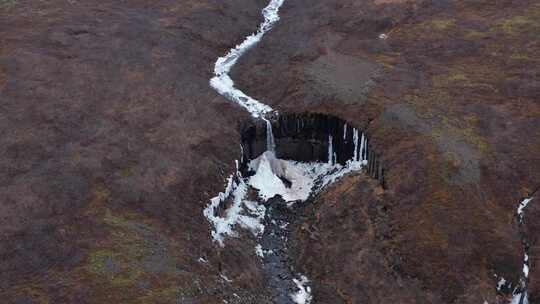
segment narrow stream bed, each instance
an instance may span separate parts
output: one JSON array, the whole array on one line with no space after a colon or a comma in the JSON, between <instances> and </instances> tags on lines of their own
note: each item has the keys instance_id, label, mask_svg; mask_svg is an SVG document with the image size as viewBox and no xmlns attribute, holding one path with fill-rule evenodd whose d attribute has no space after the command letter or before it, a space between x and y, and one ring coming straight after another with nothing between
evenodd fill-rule
<instances>
[{"instance_id":1,"label":"narrow stream bed","mask_svg":"<svg viewBox=\"0 0 540 304\"><path fill-rule=\"evenodd\" d=\"M522 273L520 277L520 281L518 286L516 286L513 292L513 296L510 304L528 304L528 289L529 263L529 243L528 238L525 232L524 223L525 209L530 202L534 199L534 192L530 197L523 199L519 204L517 208L516 214L518 222L520 232L521 236L521 241L523 248L524 255Z\"/></svg>"},{"instance_id":2,"label":"narrow stream bed","mask_svg":"<svg viewBox=\"0 0 540 304\"><path fill-rule=\"evenodd\" d=\"M275 156L275 144L271 120L280 114L269 106L245 94L234 86L234 81L227 75L241 56L260 41L265 33L270 30L279 19L278 12L284 0L272 0L263 10L264 20L257 32L247 37L241 44L230 50L228 54L217 59L214 71L215 76L210 80L210 84L217 92L246 109L254 119L260 119L266 122L266 151L248 163L249 175L244 177L239 168L247 164L236 162L237 170L229 179L225 190L211 200L204 214L213 226L212 236L219 245L224 246L225 238L237 236L235 230L239 227L250 230L257 239L258 244L254 250L261 259L262 265L268 284L268 291L276 304L309 304L312 299L309 279L305 276L295 272L289 257L287 244L290 224L294 220L295 204L304 202L328 185L347 173L361 169L367 162L367 137L353 127L354 155L343 164L336 162L337 157L334 151L332 135L328 132L328 161L305 163L280 159ZM232 202L226 210L222 210L226 201ZM348 130L345 124L343 132ZM240 159L245 162L243 155Z\"/></svg>"},{"instance_id":3,"label":"narrow stream bed","mask_svg":"<svg viewBox=\"0 0 540 304\"><path fill-rule=\"evenodd\" d=\"M369 152L367 136L359 130L351 128L352 136L347 137L347 123L343 125L342 137L346 144L354 146L354 152L345 162L340 155L340 164L334 149L334 137L329 130L324 136L328 137L326 162L301 162L276 158L276 143L273 133L272 121L279 117L279 113L267 105L249 96L237 88L229 75L232 68L246 51L255 46L263 37L279 20L279 10L285 0L271 0L262 12L264 19L257 32L247 36L243 42L232 49L224 56L217 59L210 84L218 93L247 110L255 120L263 120L266 126L265 152L252 159L253 150L248 151L249 157L242 155L236 165L237 170L229 177L225 190L213 198L203 213L213 226L212 237L220 246L225 246L225 238L238 236L235 229L242 228L252 232L257 241L254 251L260 258L267 282L268 292L276 304L309 304L312 300L310 281L306 276L295 271L288 250L289 228L297 217L298 204L304 203L321 191L326 186L336 181L345 174L360 170L369 163L367 173L380 180L384 187L383 169L375 155ZM532 196L520 202L517 212L524 250L524 265L519 285L515 286L510 304L528 304L527 287L529 266L528 261L528 243L523 231L523 210L533 198ZM247 173L240 169L248 167ZM224 210L224 204L229 206ZM497 290L501 287L499 282Z\"/></svg>"}]
</instances>

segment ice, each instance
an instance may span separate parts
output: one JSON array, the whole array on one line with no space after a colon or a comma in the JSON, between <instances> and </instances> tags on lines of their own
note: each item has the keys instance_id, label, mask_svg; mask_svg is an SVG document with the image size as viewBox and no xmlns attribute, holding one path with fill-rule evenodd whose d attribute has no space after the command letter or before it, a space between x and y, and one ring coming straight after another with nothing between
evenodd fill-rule
<instances>
[{"instance_id":1,"label":"ice","mask_svg":"<svg viewBox=\"0 0 540 304\"><path fill-rule=\"evenodd\" d=\"M306 276L302 275L301 274L300 279L293 279L293 281L298 289L296 292L291 295L291 298L295 303L300 304L308 304L311 302L312 298L311 291L311 287L308 286L309 281Z\"/></svg>"},{"instance_id":2,"label":"ice","mask_svg":"<svg viewBox=\"0 0 540 304\"><path fill-rule=\"evenodd\" d=\"M225 236L236 237L237 233L233 230L236 225L249 230L256 236L262 234L265 228L263 223L266 211L265 207L258 203L247 199L248 188L252 187L258 190L259 199L267 200L277 195L281 196L290 206L296 202L308 199L310 195L318 194L323 188L339 179L346 174L362 168L367 162L364 158L364 146L367 152L367 142L363 134L359 148L359 134L357 129L353 129L355 145L354 157L344 165L337 164L337 155L334 150L332 135L329 134L328 163L303 163L287 160L278 159L275 155L275 141L273 135L271 122L266 118L267 114L275 111L269 106L247 95L235 87L234 81L230 78L229 73L242 55L260 41L265 33L279 20L278 12L285 0L272 0L262 11L264 19L257 32L250 35L240 44L233 48L224 56L217 59L214 68L214 77L210 80L210 84L218 93L246 109L253 117L262 119L266 122L267 134L267 151L249 163L249 168L256 173L248 178L244 178L238 170L238 161L236 172L229 177L224 191L213 198L203 212L208 221L213 224L212 238L222 246ZM311 289L308 285L309 281L304 275L299 278L293 280L299 290L290 296L296 304L309 304L312 300ZM271 250L265 252L259 243L255 248L255 253L262 258L266 254L273 254ZM220 216L219 208L223 206L225 202L230 203L228 209L223 211ZM347 126L345 123L343 133L343 140L347 138ZM297 126L298 131L303 127L303 121L298 121ZM232 282L224 275L220 275L225 281ZM280 229L285 229L287 224L283 224Z\"/></svg>"},{"instance_id":3,"label":"ice","mask_svg":"<svg viewBox=\"0 0 540 304\"><path fill-rule=\"evenodd\" d=\"M220 274L220 277L225 281L229 283L233 282L234 281L228 278L228 277L223 274Z\"/></svg>"},{"instance_id":4,"label":"ice","mask_svg":"<svg viewBox=\"0 0 540 304\"><path fill-rule=\"evenodd\" d=\"M249 178L248 184L254 188L259 190L259 197L265 200L267 200L279 194L286 202L297 201L304 201L309 197L313 184L313 177L309 176L309 173L304 171L305 167L298 165L294 162L277 159L272 151L267 151L259 157L251 162L250 167L257 173ZM288 188L284 183L281 178L288 180L292 184Z\"/></svg>"},{"instance_id":5,"label":"ice","mask_svg":"<svg viewBox=\"0 0 540 304\"><path fill-rule=\"evenodd\" d=\"M237 103L251 113L252 116L257 118L262 117L266 114L273 111L272 108L248 96L239 90L234 87L234 83L230 77L226 73L218 76L213 77L210 82L211 86L219 93L229 99Z\"/></svg>"},{"instance_id":6,"label":"ice","mask_svg":"<svg viewBox=\"0 0 540 304\"><path fill-rule=\"evenodd\" d=\"M366 154L368 154L363 151L366 150L365 144L366 142L366 138L363 132L361 137L360 154L360 160L367 160L366 158Z\"/></svg>"},{"instance_id":7,"label":"ice","mask_svg":"<svg viewBox=\"0 0 540 304\"><path fill-rule=\"evenodd\" d=\"M208 220L213 225L212 238L222 246L224 245L223 242L225 236L235 236L238 234L232 229L236 224L251 231L254 235L258 236L264 232L264 225L263 223L265 211L265 207L254 202L245 199L247 189L247 185L238 171L229 178L225 191L220 193L215 197L211 199L209 205L204 209L203 213ZM219 206L227 199L231 200L232 204L225 212L223 217L216 215Z\"/></svg>"},{"instance_id":8,"label":"ice","mask_svg":"<svg viewBox=\"0 0 540 304\"><path fill-rule=\"evenodd\" d=\"M497 284L497 291L500 291L502 287L506 284L506 280L502 277L501 277Z\"/></svg>"},{"instance_id":9,"label":"ice","mask_svg":"<svg viewBox=\"0 0 540 304\"><path fill-rule=\"evenodd\" d=\"M262 12L264 19L257 32L247 36L243 42L232 49L224 56L217 59L214 68L214 76L210 81L210 85L220 94L243 107L250 112L253 117L262 117L266 114L273 111L272 108L248 96L240 90L235 88L233 80L228 75L231 69L237 62L240 57L247 51L259 42L267 31L271 29L274 24L279 20L278 12L284 0L271 0L267 7L264 8Z\"/></svg>"},{"instance_id":10,"label":"ice","mask_svg":"<svg viewBox=\"0 0 540 304\"><path fill-rule=\"evenodd\" d=\"M523 219L523 217L524 209L527 207L528 203L534 198L530 197L532 198L527 198L523 200L522 200L518 206L517 213L520 221L524 220Z\"/></svg>"},{"instance_id":11,"label":"ice","mask_svg":"<svg viewBox=\"0 0 540 304\"><path fill-rule=\"evenodd\" d=\"M527 293L516 293L518 294L514 294L511 300L510 304L528 304L528 298Z\"/></svg>"},{"instance_id":12,"label":"ice","mask_svg":"<svg viewBox=\"0 0 540 304\"><path fill-rule=\"evenodd\" d=\"M333 144L333 140L332 135L329 135L328 138L328 164L333 165L334 163L334 159Z\"/></svg>"},{"instance_id":13,"label":"ice","mask_svg":"<svg viewBox=\"0 0 540 304\"><path fill-rule=\"evenodd\" d=\"M203 263L208 263L208 261L202 257L201 256L198 260L198 262Z\"/></svg>"},{"instance_id":14,"label":"ice","mask_svg":"<svg viewBox=\"0 0 540 304\"><path fill-rule=\"evenodd\" d=\"M266 122L266 131L267 137L266 135L267 143L267 150L273 152L275 151L275 142L273 133L272 126L271 122L267 119L263 117L262 119Z\"/></svg>"},{"instance_id":15,"label":"ice","mask_svg":"<svg viewBox=\"0 0 540 304\"><path fill-rule=\"evenodd\" d=\"M520 281L521 288L519 292L515 292L511 300L510 304L528 304L528 295L526 289L526 281L528 277L529 273L529 267L528 262L529 258L527 249L525 246L524 251L525 249L522 271L523 275ZM526 198L522 200L519 204L516 212L518 217L518 220L520 224L523 222L524 216L524 210L533 198L534 197L529 197L531 198Z\"/></svg>"},{"instance_id":16,"label":"ice","mask_svg":"<svg viewBox=\"0 0 540 304\"><path fill-rule=\"evenodd\" d=\"M359 140L358 135L358 131L355 127L353 130L353 134L354 148L353 160L356 161L359 159L358 156L359 151L358 148ZM362 151L362 149L359 150Z\"/></svg>"},{"instance_id":17,"label":"ice","mask_svg":"<svg viewBox=\"0 0 540 304\"><path fill-rule=\"evenodd\" d=\"M262 258L264 258L264 252L261 245L259 244L257 244L255 248L256 255Z\"/></svg>"}]
</instances>

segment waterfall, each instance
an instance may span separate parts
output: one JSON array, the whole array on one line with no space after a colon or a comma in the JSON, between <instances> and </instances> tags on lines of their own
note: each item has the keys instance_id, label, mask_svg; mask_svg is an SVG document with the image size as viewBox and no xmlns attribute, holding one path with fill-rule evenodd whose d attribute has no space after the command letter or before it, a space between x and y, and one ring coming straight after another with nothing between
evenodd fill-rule
<instances>
[{"instance_id":1,"label":"waterfall","mask_svg":"<svg viewBox=\"0 0 540 304\"><path fill-rule=\"evenodd\" d=\"M361 138L360 155L360 160L362 161L366 160L365 154L364 152L365 148L365 144L366 138L363 132Z\"/></svg>"},{"instance_id":2,"label":"waterfall","mask_svg":"<svg viewBox=\"0 0 540 304\"><path fill-rule=\"evenodd\" d=\"M333 140L332 135L329 135L328 152L328 164L332 165L334 164L333 159L334 159L333 144Z\"/></svg>"},{"instance_id":3,"label":"waterfall","mask_svg":"<svg viewBox=\"0 0 540 304\"><path fill-rule=\"evenodd\" d=\"M274 152L275 152L275 141L272 128L272 125L269 119L263 118L263 119L266 123L266 135L267 151Z\"/></svg>"},{"instance_id":4,"label":"waterfall","mask_svg":"<svg viewBox=\"0 0 540 304\"><path fill-rule=\"evenodd\" d=\"M363 155L362 157L364 161L368 161L368 141L367 137L363 136L364 140L363 142L363 146L364 150Z\"/></svg>"},{"instance_id":5,"label":"waterfall","mask_svg":"<svg viewBox=\"0 0 540 304\"><path fill-rule=\"evenodd\" d=\"M345 167L337 163L337 154L333 146L333 137L329 133L328 140L328 164L320 163L300 164L296 162L277 159L274 154L276 146L273 131L272 124L268 118L270 113L276 113L271 107L247 95L236 87L229 75L231 69L242 55L257 44L279 19L278 11L285 0L270 0L269 4L263 10L264 21L256 32L246 37L243 42L232 49L224 56L217 59L214 69L214 77L210 80L210 84L219 94L243 107L255 118L264 120L266 124L266 152L261 155L259 159L250 162L249 167L255 168L256 174L248 178L242 176L237 161L237 171L229 177L225 190L212 199L203 212L206 218L213 224L212 238L224 247L223 239L227 236L239 236L233 228L238 226L251 230L256 238L264 237L265 225L271 233L265 234L272 239L274 230L283 228L278 226L265 222L266 210L264 204L248 199L250 187L259 190L258 198L267 200L279 193L286 202L288 207L298 201L304 201L312 194L320 192L326 185L334 182L346 174L360 169L362 164L356 162L359 158L359 141L358 130L354 129L355 153L353 161L348 161ZM297 292L290 295L291 285L274 287L282 299L286 299L287 303L293 302L309 304L312 300L311 291L306 277L302 276L300 280L292 279L296 286ZM280 259L279 265L283 271L279 276L274 276L279 280L283 280L282 275L286 274L290 277L292 270L286 259ZM306 122L302 119L296 123L297 132L303 128ZM343 131L343 140L346 141L347 133L347 124ZM226 201L232 201L231 205L224 211ZM290 182L287 187L281 177ZM259 253L264 248L258 243ZM241 160L245 159L242 147ZM342 147L338 141L337 152ZM275 274L277 268L274 264L272 268Z\"/></svg>"},{"instance_id":6,"label":"waterfall","mask_svg":"<svg viewBox=\"0 0 540 304\"><path fill-rule=\"evenodd\" d=\"M358 135L358 131L355 127L353 130L353 134L354 148L353 161L358 161L358 139L359 141ZM360 150L361 152L361 149Z\"/></svg>"}]
</instances>

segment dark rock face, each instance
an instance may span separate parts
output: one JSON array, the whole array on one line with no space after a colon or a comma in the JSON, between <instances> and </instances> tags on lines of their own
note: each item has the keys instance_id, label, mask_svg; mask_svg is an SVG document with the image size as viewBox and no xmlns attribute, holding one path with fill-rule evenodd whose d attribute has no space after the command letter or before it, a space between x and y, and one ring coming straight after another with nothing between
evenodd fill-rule
<instances>
[{"instance_id":1,"label":"dark rock face","mask_svg":"<svg viewBox=\"0 0 540 304\"><path fill-rule=\"evenodd\" d=\"M331 115L318 113L282 113L271 120L272 128L276 146L275 150L277 158L308 162L329 162L329 144L331 139L335 162L343 165L355 157L355 142L357 142L357 159L366 154L368 161L367 171L369 175L378 180L384 185L384 170L381 159L368 143L361 152L360 142L362 135L367 136L363 131L356 129L349 123L337 117ZM266 149L267 127L264 121L258 121L248 120L241 125L240 130L244 155L244 163L261 155Z\"/></svg>"}]
</instances>

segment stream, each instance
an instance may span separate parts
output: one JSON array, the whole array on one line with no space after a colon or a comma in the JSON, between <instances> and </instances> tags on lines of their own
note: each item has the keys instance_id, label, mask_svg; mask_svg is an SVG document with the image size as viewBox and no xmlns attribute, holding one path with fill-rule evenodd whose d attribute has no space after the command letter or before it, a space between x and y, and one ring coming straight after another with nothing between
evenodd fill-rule
<instances>
[{"instance_id":1,"label":"stream","mask_svg":"<svg viewBox=\"0 0 540 304\"><path fill-rule=\"evenodd\" d=\"M521 236L521 241L523 248L524 255L522 273L520 277L519 285L514 289L511 304L528 304L528 293L527 286L528 288L529 265L529 245L528 238L525 232L524 223L524 215L525 209L530 202L534 199L534 192L530 197L523 199L518 205L516 213L517 218L520 232Z\"/></svg>"},{"instance_id":2,"label":"stream","mask_svg":"<svg viewBox=\"0 0 540 304\"><path fill-rule=\"evenodd\" d=\"M210 81L210 86L221 95L242 107L250 113L253 119L263 120L266 124L266 151L247 164L236 161L236 170L228 179L225 189L213 198L203 212L212 226L212 238L220 246L224 247L226 238L238 236L236 229L248 229L258 241L254 251L260 258L267 282L268 292L276 304L309 304L312 300L312 289L309 279L304 275L295 271L288 252L289 228L297 217L295 213L300 212L299 205L307 203L325 187L348 173L360 170L368 164L373 165L367 147L368 143L367 136L362 132L353 128L354 155L344 164L339 164L333 148L333 136L328 132L328 162L301 162L277 158L275 153L276 143L274 139L271 120L279 116L278 112L268 105L249 96L236 87L229 74L232 68L243 55L257 44L263 37L279 20L279 11L285 0L272 0L262 11L264 19L256 32L246 37L243 42L232 49L224 56L217 59L214 69L214 76ZM514 288L510 304L528 304L527 285L529 268L528 243L523 227L524 209L533 198L532 194L518 204L517 215L524 251L523 269L518 285ZM243 174L239 168L243 165L247 165L249 172ZM506 282L502 277L497 285L498 291ZM346 138L347 124L343 131L343 140ZM230 202L227 209L223 210L226 201ZM241 155L240 160L244 160L244 155Z\"/></svg>"},{"instance_id":3,"label":"stream","mask_svg":"<svg viewBox=\"0 0 540 304\"><path fill-rule=\"evenodd\" d=\"M221 246L225 246L224 240L228 237L236 237L238 228L246 229L252 232L258 243L254 251L260 258L267 282L268 291L275 304L309 304L312 300L310 281L306 276L295 271L288 253L289 227L296 217L297 204L307 201L327 186L346 174L360 169L368 163L367 137L358 130L353 128L354 155L344 164L337 164L332 135L328 133L328 162L301 162L276 158L275 152L276 145L273 134L271 119L280 114L267 105L247 95L235 87L234 82L229 76L229 72L245 52L256 45L262 38L279 20L279 10L285 0L271 0L262 12L264 19L257 32L247 36L243 42L232 49L223 57L217 59L214 70L214 75L209 84L221 95L242 107L250 113L253 119L260 119L266 122L266 151L248 163L249 173L244 176L240 171L241 164L236 160L236 171L229 177L225 190L214 197L204 211L204 215L212 225L212 238ZM225 210L221 210L226 200L233 203Z\"/></svg>"}]
</instances>

